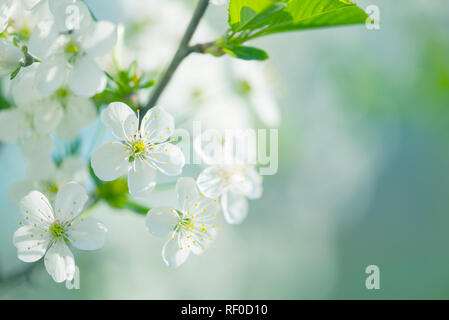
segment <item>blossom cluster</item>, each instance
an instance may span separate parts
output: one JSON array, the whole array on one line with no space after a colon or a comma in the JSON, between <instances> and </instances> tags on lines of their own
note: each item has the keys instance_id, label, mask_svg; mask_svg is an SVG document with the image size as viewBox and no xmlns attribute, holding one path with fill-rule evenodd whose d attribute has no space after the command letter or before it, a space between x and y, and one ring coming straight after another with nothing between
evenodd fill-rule
<instances>
[{"instance_id":1,"label":"blossom cluster","mask_svg":"<svg viewBox=\"0 0 449 320\"><path fill-rule=\"evenodd\" d=\"M83 0L0 0L0 142L19 144L27 165L27 178L12 185L9 191L9 200L18 205L22 215L19 228L14 235L13 242L17 249L19 259L25 262L35 262L43 258L46 269L55 282L71 282L77 275L75 261L70 246L81 250L97 250L104 246L107 229L103 223L91 217L92 209L100 200L114 207L125 209L128 200L145 201L156 191L159 174L177 178L175 187L179 202L162 207L147 208L145 224L151 235L168 238L162 250L163 262L174 269L184 263L190 254L201 255L215 240L221 216L229 224L242 224L248 213L248 201L262 197L262 179L255 166L244 157L232 155L209 155L206 150L196 149L206 166L196 178L180 177L187 162L175 136L175 120L183 120L183 125L194 119L203 120L211 128L249 127L257 120L272 126L279 121L276 104L265 73L258 65L232 60L229 68L209 56L192 56L189 62L182 65L157 106L140 113L151 91L152 79L170 59L183 32L172 24L174 18L180 26L189 19L188 11L181 2L160 0L143 1L123 0L125 23L119 25L97 19ZM107 128L115 141L102 141L91 129L96 122L99 128ZM215 38L214 30L204 23L198 30L198 40ZM114 183L127 182L126 194L115 194ZM80 144L94 147L83 154ZM224 1L212 1L220 6ZM81 138L87 131L89 138ZM227 143L216 140L217 145Z\"/></svg>"}]
</instances>

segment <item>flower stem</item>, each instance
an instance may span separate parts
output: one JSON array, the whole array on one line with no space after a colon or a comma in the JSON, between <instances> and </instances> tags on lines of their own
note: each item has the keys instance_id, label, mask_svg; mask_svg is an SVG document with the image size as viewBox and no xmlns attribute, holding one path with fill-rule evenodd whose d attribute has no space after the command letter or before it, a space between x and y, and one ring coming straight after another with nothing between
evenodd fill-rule
<instances>
[{"instance_id":1,"label":"flower stem","mask_svg":"<svg viewBox=\"0 0 449 320\"><path fill-rule=\"evenodd\" d=\"M191 40L199 24L207 9L210 0L200 0L197 6L189 24L181 41L176 53L167 69L163 74L162 78L157 84L148 102L145 107L141 110L141 114L145 114L148 110L155 106L161 95L165 89L172 78L174 74L182 62L187 56L193 52L189 46Z\"/></svg>"},{"instance_id":2,"label":"flower stem","mask_svg":"<svg viewBox=\"0 0 449 320\"><path fill-rule=\"evenodd\" d=\"M130 199L128 199L128 200L125 204L124 208L129 210L137 214L142 215L146 215L150 209L150 208L144 206Z\"/></svg>"}]
</instances>

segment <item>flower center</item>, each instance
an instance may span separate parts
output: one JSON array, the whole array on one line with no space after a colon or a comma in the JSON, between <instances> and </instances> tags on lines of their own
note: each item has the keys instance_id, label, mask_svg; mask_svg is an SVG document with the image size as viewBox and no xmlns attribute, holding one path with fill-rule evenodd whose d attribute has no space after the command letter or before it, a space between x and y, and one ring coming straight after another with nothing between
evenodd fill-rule
<instances>
[{"instance_id":1,"label":"flower center","mask_svg":"<svg viewBox=\"0 0 449 320\"><path fill-rule=\"evenodd\" d=\"M238 172L235 170L231 170L219 169L219 171L220 175L227 185L231 183L231 178Z\"/></svg>"},{"instance_id":2,"label":"flower center","mask_svg":"<svg viewBox=\"0 0 449 320\"><path fill-rule=\"evenodd\" d=\"M137 140L128 143L129 151L130 153L129 162L133 162L136 158L143 158L148 152L148 146L143 139L135 139Z\"/></svg>"},{"instance_id":3,"label":"flower center","mask_svg":"<svg viewBox=\"0 0 449 320\"><path fill-rule=\"evenodd\" d=\"M143 141L139 141L133 144L133 151L135 155L140 155L145 152L146 146L146 145Z\"/></svg>"},{"instance_id":4,"label":"flower center","mask_svg":"<svg viewBox=\"0 0 449 320\"><path fill-rule=\"evenodd\" d=\"M42 184L43 188L47 191L47 193L52 195L56 195L58 191L59 190L58 185L55 181L47 180L49 181L43 181Z\"/></svg>"},{"instance_id":5,"label":"flower center","mask_svg":"<svg viewBox=\"0 0 449 320\"><path fill-rule=\"evenodd\" d=\"M181 218L179 222L178 222L180 226L185 228L188 229L192 228L194 226L194 222L193 221L191 218L183 218L182 220Z\"/></svg>"},{"instance_id":6,"label":"flower center","mask_svg":"<svg viewBox=\"0 0 449 320\"><path fill-rule=\"evenodd\" d=\"M66 99L68 97L69 93L67 90L62 87L58 89L55 94L58 99Z\"/></svg>"},{"instance_id":7,"label":"flower center","mask_svg":"<svg viewBox=\"0 0 449 320\"><path fill-rule=\"evenodd\" d=\"M51 183L48 187L49 191L49 193L54 194L56 194L58 191L58 186L54 184Z\"/></svg>"},{"instance_id":8,"label":"flower center","mask_svg":"<svg viewBox=\"0 0 449 320\"><path fill-rule=\"evenodd\" d=\"M177 210L176 209L177 216L178 214L178 219L176 224L174 228L175 231L179 231L184 230L188 231L194 228L194 224L193 219L189 217L181 212Z\"/></svg>"},{"instance_id":9,"label":"flower center","mask_svg":"<svg viewBox=\"0 0 449 320\"><path fill-rule=\"evenodd\" d=\"M241 94L246 95L250 93L251 93L252 89L250 84L249 82L245 80L241 80L237 85L237 89Z\"/></svg>"},{"instance_id":10,"label":"flower center","mask_svg":"<svg viewBox=\"0 0 449 320\"><path fill-rule=\"evenodd\" d=\"M66 45L65 49L65 53L72 54L77 54L80 50L79 46L71 39L69 43Z\"/></svg>"},{"instance_id":11,"label":"flower center","mask_svg":"<svg viewBox=\"0 0 449 320\"><path fill-rule=\"evenodd\" d=\"M204 97L204 94L201 88L197 88L193 90L191 94L192 99L196 102L201 102Z\"/></svg>"},{"instance_id":12,"label":"flower center","mask_svg":"<svg viewBox=\"0 0 449 320\"><path fill-rule=\"evenodd\" d=\"M56 222L50 226L49 229L52 236L56 239L61 238L65 238L65 230L64 226L57 222Z\"/></svg>"}]
</instances>

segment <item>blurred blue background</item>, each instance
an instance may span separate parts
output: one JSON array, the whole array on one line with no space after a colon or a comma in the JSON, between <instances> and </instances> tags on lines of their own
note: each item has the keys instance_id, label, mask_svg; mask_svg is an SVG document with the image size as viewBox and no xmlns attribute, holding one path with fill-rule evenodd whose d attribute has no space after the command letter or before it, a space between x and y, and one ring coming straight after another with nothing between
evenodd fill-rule
<instances>
[{"instance_id":1,"label":"blurred blue background","mask_svg":"<svg viewBox=\"0 0 449 320\"><path fill-rule=\"evenodd\" d=\"M449 299L449 193L449 6L447 1L357 0L361 8L374 4L380 8L381 19L380 30L368 30L363 26L335 28L278 35L255 41L254 45L265 49L272 56L268 63L277 75L278 84L276 89L281 113L279 173L265 178L263 199L251 202L248 219L240 226L224 226L214 248L202 258L191 258L179 270L169 270L163 265L160 252L164 242L149 235L140 216L103 207L94 214L109 227L107 246L96 252L75 252L81 271L81 290L70 291L52 281L40 264L26 277L18 276L15 281L0 284L0 298L135 299L392 299ZM18 260L11 239L17 227L17 209L8 203L7 191L11 183L25 176L18 146L3 145L0 150L0 203L1 207L0 240L0 271L4 274L14 274L29 267ZM98 17L120 22L121 8L117 1L88 1ZM226 10L224 6L210 8L206 18L219 31L226 29ZM380 267L380 290L367 290L365 268L373 264ZM168 190L154 198L153 204L175 198Z\"/></svg>"}]
</instances>

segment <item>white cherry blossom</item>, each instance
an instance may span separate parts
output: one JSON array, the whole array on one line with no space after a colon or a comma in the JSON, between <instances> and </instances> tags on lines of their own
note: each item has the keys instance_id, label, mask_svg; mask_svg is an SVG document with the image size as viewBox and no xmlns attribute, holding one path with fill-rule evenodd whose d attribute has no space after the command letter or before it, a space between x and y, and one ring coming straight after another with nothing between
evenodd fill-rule
<instances>
[{"instance_id":1,"label":"white cherry blossom","mask_svg":"<svg viewBox=\"0 0 449 320\"><path fill-rule=\"evenodd\" d=\"M0 111L0 141L10 143L16 143L22 140L22 149L24 156L28 158L32 157L49 156L53 148L53 143L48 133L35 131L32 126L34 116L19 108L9 109Z\"/></svg>"},{"instance_id":2,"label":"white cherry blossom","mask_svg":"<svg viewBox=\"0 0 449 320\"><path fill-rule=\"evenodd\" d=\"M30 41L29 47L30 53L42 60L36 75L36 83L39 90L46 94L56 91L66 82L69 88L77 95L85 97L90 97L104 90L107 79L104 73L98 65L96 60L106 55L114 48L117 38L115 25L106 21L94 22L87 7L83 2L66 0L49 0L49 7L54 16L54 21L44 21L36 27Z\"/></svg>"},{"instance_id":3,"label":"white cherry blossom","mask_svg":"<svg viewBox=\"0 0 449 320\"><path fill-rule=\"evenodd\" d=\"M191 13L183 2L160 0L143 1L139 0L119 0L125 20L125 26L128 30L128 36L124 39L126 44L125 48L126 52L120 57L124 65L129 65L133 60L137 59L141 67L145 70L158 70L169 62L172 55L176 50L185 28L189 21ZM201 24L194 36L203 32L203 24ZM157 42L157 46L151 45Z\"/></svg>"},{"instance_id":4,"label":"white cherry blossom","mask_svg":"<svg viewBox=\"0 0 449 320\"><path fill-rule=\"evenodd\" d=\"M53 147L53 143L49 135L57 128L63 115L63 108L56 100L48 99L39 94L37 90L33 89L34 83L34 73L31 72L32 67L22 73L14 81L12 86L11 93L15 107L0 111L0 141L11 143L23 142L22 147L24 156L28 158L35 157L49 157Z\"/></svg>"},{"instance_id":5,"label":"white cherry blossom","mask_svg":"<svg viewBox=\"0 0 449 320\"><path fill-rule=\"evenodd\" d=\"M0 110L0 141L14 143L19 141L24 135L31 127L30 122L26 115L23 111L18 108L12 109Z\"/></svg>"},{"instance_id":6,"label":"white cherry blossom","mask_svg":"<svg viewBox=\"0 0 449 320\"><path fill-rule=\"evenodd\" d=\"M8 28L8 32L12 33L17 34L25 35L25 45L27 36L32 34L33 29L35 28L37 24L47 20L51 19L51 13L49 9L47 1L27 0L14 0L14 5L10 15Z\"/></svg>"},{"instance_id":7,"label":"white cherry blossom","mask_svg":"<svg viewBox=\"0 0 449 320\"><path fill-rule=\"evenodd\" d=\"M94 171L98 178L104 181L112 181L126 174L128 175L128 184L131 195L137 198L146 198L156 185L156 172L158 171L169 176L175 176L181 174L185 161L184 155L180 149L171 143L175 125L173 117L160 107L155 107L149 110L143 118L139 129L139 120L133 110L124 103L116 102L109 105L101 114L102 122L111 130L113 135L121 142L111 142L104 145L94 152L91 162Z\"/></svg>"},{"instance_id":8,"label":"white cherry blossom","mask_svg":"<svg viewBox=\"0 0 449 320\"><path fill-rule=\"evenodd\" d=\"M250 106L258 117L265 124L271 127L279 126L280 121L280 109L273 89L276 83L273 76L269 72L265 65L254 61L245 61L237 59L232 59L230 62L232 66L234 86L238 93L245 98Z\"/></svg>"},{"instance_id":9,"label":"white cherry blossom","mask_svg":"<svg viewBox=\"0 0 449 320\"><path fill-rule=\"evenodd\" d=\"M54 163L51 158L31 158L28 170L28 179L19 181L12 184L8 193L8 197L11 203L19 203L20 200L30 192L34 190L38 191L46 195L49 200L55 200L57 193L62 186L71 181L80 183L84 183L88 176L88 170L86 161L77 157L72 156L63 160L60 166L57 167Z\"/></svg>"},{"instance_id":10,"label":"white cherry blossom","mask_svg":"<svg viewBox=\"0 0 449 320\"><path fill-rule=\"evenodd\" d=\"M91 217L84 218L80 215L88 198L86 191L77 183L71 182L61 187L57 195L54 207L44 195L37 191L33 191L20 201L20 210L23 216L22 226L14 233L13 242L18 251L18 258L25 262L35 262L44 257L44 263L47 271L57 283L73 280L75 273L75 261L72 253L67 244L81 250L96 250L101 248L104 244L107 229L103 224Z\"/></svg>"},{"instance_id":11,"label":"white cherry blossom","mask_svg":"<svg viewBox=\"0 0 449 320\"><path fill-rule=\"evenodd\" d=\"M166 94L162 96L160 101L167 109L171 113L178 118L200 118L202 113L207 112L207 109L215 106L217 101L221 101L230 106L225 110L229 113L229 108L234 108L234 101L227 103L231 98L232 94L226 86L227 79L225 75L227 71L225 67L218 58L208 55L192 55L189 59L189 63L181 65L166 90ZM219 122L221 117L215 118ZM232 120L237 120L234 116Z\"/></svg>"},{"instance_id":12,"label":"white cherry blossom","mask_svg":"<svg viewBox=\"0 0 449 320\"><path fill-rule=\"evenodd\" d=\"M97 112L95 104L89 99L82 97L76 96L69 91L65 91L65 98L63 99L64 113L59 124L56 129L57 136L62 139L71 140L77 137L82 129L86 128L94 123L97 118Z\"/></svg>"},{"instance_id":13,"label":"white cherry blossom","mask_svg":"<svg viewBox=\"0 0 449 320\"><path fill-rule=\"evenodd\" d=\"M194 179L190 178L179 178L176 188L179 203L179 207L160 207L151 209L148 213L146 219L146 226L151 234L158 237L169 237L163 248L162 253L163 260L168 267L173 268L177 268L185 262L191 253L196 255L200 255L211 246L215 238L217 229L216 222L218 217L220 217L219 208L217 201L204 196L199 192Z\"/></svg>"},{"instance_id":14,"label":"white cherry blossom","mask_svg":"<svg viewBox=\"0 0 449 320\"><path fill-rule=\"evenodd\" d=\"M176 118L201 120L203 127L213 127L218 126L223 128L231 126L247 127L251 125L252 114L244 99L235 92L232 73L233 69L231 65L227 65L221 60L209 55L190 55L188 63L181 64L160 99L160 104ZM125 66L135 60L139 61L139 65L142 69L160 72L162 67L168 64L182 37L191 17L191 9L183 2L160 0L143 1L139 0L120 0L124 10L126 33L122 46L118 52L119 61ZM220 37L220 33L216 32L208 22L203 20L196 31L191 43L205 43ZM148 93L144 91L139 98L143 102L148 100ZM156 42L159 46L152 46Z\"/></svg>"},{"instance_id":15,"label":"white cherry blossom","mask_svg":"<svg viewBox=\"0 0 449 320\"><path fill-rule=\"evenodd\" d=\"M95 122L97 115L96 107L90 99L82 97L75 96L70 90L63 87L53 94L49 95L42 94L36 87L35 78L36 70L37 66L32 66L27 68L13 81L11 93L16 108L9 109L0 111L0 141L9 142L13 142L23 141L24 154L28 157L34 157L40 155L49 155L52 150L52 143L49 135L56 132L59 137L65 139L73 139L78 135L80 131Z\"/></svg>"},{"instance_id":16,"label":"white cherry blossom","mask_svg":"<svg viewBox=\"0 0 449 320\"><path fill-rule=\"evenodd\" d=\"M220 144L220 138L212 139L212 143L208 146L202 145L204 136L200 136L195 142L195 149L208 167L201 172L197 179L197 183L201 192L208 197L213 198L220 198L221 205L224 217L227 222L231 224L239 224L243 222L247 216L248 212L248 199L254 200L260 198L263 192L263 179L258 173L251 159L252 145L243 137L236 136L226 139ZM237 151L228 147L235 142Z\"/></svg>"},{"instance_id":17,"label":"white cherry blossom","mask_svg":"<svg viewBox=\"0 0 449 320\"><path fill-rule=\"evenodd\" d=\"M231 224L241 224L248 214L248 199L257 199L261 197L262 193L262 178L252 166L213 166L202 171L197 180L198 186L202 193L211 198L220 197L221 204L224 216L227 222Z\"/></svg>"},{"instance_id":18,"label":"white cherry blossom","mask_svg":"<svg viewBox=\"0 0 449 320\"><path fill-rule=\"evenodd\" d=\"M63 109L60 103L54 99L42 95L35 87L34 83L35 67L28 67L13 83L11 93L16 108L4 110L0 112L0 139L7 142L16 142L22 139L48 135L54 131L58 125L63 115Z\"/></svg>"}]
</instances>

